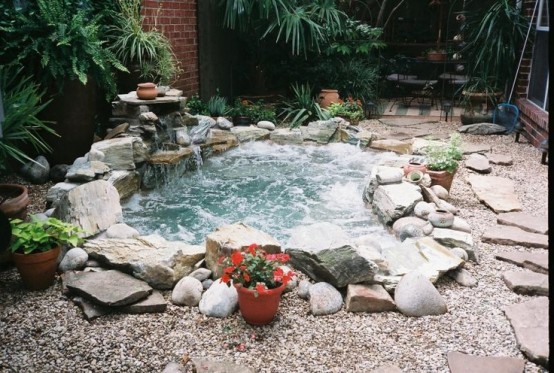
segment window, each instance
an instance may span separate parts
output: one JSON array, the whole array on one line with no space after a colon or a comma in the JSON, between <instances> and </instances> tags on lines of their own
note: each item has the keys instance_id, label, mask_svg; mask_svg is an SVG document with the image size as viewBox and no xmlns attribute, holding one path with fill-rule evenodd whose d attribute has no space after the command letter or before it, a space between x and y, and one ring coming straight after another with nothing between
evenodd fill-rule
<instances>
[{"instance_id":1,"label":"window","mask_svg":"<svg viewBox=\"0 0 554 373\"><path fill-rule=\"evenodd\" d=\"M548 57L549 53L549 46L548 42L549 36L549 2L544 0L539 0L539 8L537 20L536 34L532 60L532 67L530 77L528 95L528 99L542 109L548 112L549 94L549 61Z\"/></svg>"}]
</instances>

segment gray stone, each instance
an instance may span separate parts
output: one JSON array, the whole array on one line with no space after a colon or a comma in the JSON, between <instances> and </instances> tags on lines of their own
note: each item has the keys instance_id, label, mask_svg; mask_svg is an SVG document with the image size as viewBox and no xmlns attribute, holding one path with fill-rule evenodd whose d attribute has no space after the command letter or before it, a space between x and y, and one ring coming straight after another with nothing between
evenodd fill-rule
<instances>
[{"instance_id":1,"label":"gray stone","mask_svg":"<svg viewBox=\"0 0 554 373\"><path fill-rule=\"evenodd\" d=\"M219 117L216 119L217 127L220 129L225 130L229 130L233 127L233 123L227 119L223 117Z\"/></svg>"},{"instance_id":2,"label":"gray stone","mask_svg":"<svg viewBox=\"0 0 554 373\"><path fill-rule=\"evenodd\" d=\"M202 282L203 281L207 279L212 275L212 271L206 268L199 268L197 269L196 269L187 276L189 276L194 278Z\"/></svg>"},{"instance_id":3,"label":"gray stone","mask_svg":"<svg viewBox=\"0 0 554 373\"><path fill-rule=\"evenodd\" d=\"M468 175L467 180L471 186L473 191L480 202L491 208L496 213L508 212L515 211L521 211L522 207L515 193L513 181L509 179L495 176Z\"/></svg>"},{"instance_id":4,"label":"gray stone","mask_svg":"<svg viewBox=\"0 0 554 373\"><path fill-rule=\"evenodd\" d=\"M492 168L489 163L488 158L483 155L476 153L469 155L465 162L465 166L467 168L483 174L487 174L491 172Z\"/></svg>"},{"instance_id":5,"label":"gray stone","mask_svg":"<svg viewBox=\"0 0 554 373\"><path fill-rule=\"evenodd\" d=\"M49 177L50 180L55 183L62 182L65 180L68 169L69 170L70 166L66 164L57 164L50 168Z\"/></svg>"},{"instance_id":6,"label":"gray stone","mask_svg":"<svg viewBox=\"0 0 554 373\"><path fill-rule=\"evenodd\" d=\"M312 315L317 316L329 315L337 312L341 309L343 301L340 292L331 285L325 282L320 282L313 285L309 288L309 295L310 311Z\"/></svg>"},{"instance_id":7,"label":"gray stone","mask_svg":"<svg viewBox=\"0 0 554 373\"><path fill-rule=\"evenodd\" d=\"M202 280L202 285L204 290L206 290L211 287L211 285L215 282L211 279L207 279L203 281Z\"/></svg>"},{"instance_id":8,"label":"gray stone","mask_svg":"<svg viewBox=\"0 0 554 373\"><path fill-rule=\"evenodd\" d=\"M176 362L171 362L167 364L162 372L163 373L187 373L187 370L183 365Z\"/></svg>"},{"instance_id":9,"label":"gray stone","mask_svg":"<svg viewBox=\"0 0 554 373\"><path fill-rule=\"evenodd\" d=\"M474 373L523 373L525 366L525 360L511 357L495 356L476 356L453 351L449 351L447 355L448 364L451 373L465 373L469 372Z\"/></svg>"},{"instance_id":10,"label":"gray stone","mask_svg":"<svg viewBox=\"0 0 554 373\"><path fill-rule=\"evenodd\" d=\"M257 123L257 127L264 129L266 129L270 131L274 131L276 127L274 123L270 121L260 121Z\"/></svg>"},{"instance_id":11,"label":"gray stone","mask_svg":"<svg viewBox=\"0 0 554 373\"><path fill-rule=\"evenodd\" d=\"M437 206L438 209L442 209L450 212L455 215L459 212L458 208L449 203L449 202L442 200L439 199Z\"/></svg>"},{"instance_id":12,"label":"gray stone","mask_svg":"<svg viewBox=\"0 0 554 373\"><path fill-rule=\"evenodd\" d=\"M106 306L99 305L80 296L74 296L71 300L81 309L86 320L90 321L95 319L101 316L111 313L113 310L113 308Z\"/></svg>"},{"instance_id":13,"label":"gray stone","mask_svg":"<svg viewBox=\"0 0 554 373\"><path fill-rule=\"evenodd\" d=\"M482 235L481 240L485 242L506 245L515 245L527 247L548 248L548 236L540 234L527 232L515 226L495 226L487 229Z\"/></svg>"},{"instance_id":14,"label":"gray stone","mask_svg":"<svg viewBox=\"0 0 554 373\"><path fill-rule=\"evenodd\" d=\"M506 132L506 128L502 125L491 123L474 123L472 124L463 125L458 128L458 132L471 134L474 135L485 135L498 134L502 134Z\"/></svg>"},{"instance_id":15,"label":"gray stone","mask_svg":"<svg viewBox=\"0 0 554 373\"><path fill-rule=\"evenodd\" d=\"M472 276L470 272L463 268L461 268L448 272L448 276L453 279L459 284L463 286L470 287L474 287L478 285L478 283L476 279Z\"/></svg>"},{"instance_id":16,"label":"gray stone","mask_svg":"<svg viewBox=\"0 0 554 373\"><path fill-rule=\"evenodd\" d=\"M398 234L404 226L409 225L414 225L418 227L423 228L427 223L427 221L418 217L410 216L406 216L408 217L403 217L397 220L393 223L392 228L393 232L398 235ZM422 202L419 202L416 206L420 204Z\"/></svg>"},{"instance_id":17,"label":"gray stone","mask_svg":"<svg viewBox=\"0 0 554 373\"><path fill-rule=\"evenodd\" d=\"M402 370L398 367L394 365L386 364L388 365L383 365L369 372L370 373L402 373Z\"/></svg>"},{"instance_id":18,"label":"gray stone","mask_svg":"<svg viewBox=\"0 0 554 373\"><path fill-rule=\"evenodd\" d=\"M491 147L489 144L483 143L479 143L463 142L461 148L462 148L462 152L465 156L466 155L474 153L479 153L483 154L491 151Z\"/></svg>"},{"instance_id":19,"label":"gray stone","mask_svg":"<svg viewBox=\"0 0 554 373\"><path fill-rule=\"evenodd\" d=\"M203 288L201 281L193 277L185 276L176 284L172 292L171 297L172 303L178 305L182 305L186 306L193 307L198 305L200 301L202 296Z\"/></svg>"},{"instance_id":20,"label":"gray stone","mask_svg":"<svg viewBox=\"0 0 554 373\"><path fill-rule=\"evenodd\" d=\"M122 306L131 304L146 297L152 292L152 288L144 282L133 277L116 270L109 270L101 272L78 272L69 278L66 285L69 290L97 303L107 306Z\"/></svg>"},{"instance_id":21,"label":"gray stone","mask_svg":"<svg viewBox=\"0 0 554 373\"><path fill-rule=\"evenodd\" d=\"M419 218L423 219L427 219L429 214L432 212L435 212L437 208L435 204L431 202L419 201L414 207L414 214Z\"/></svg>"},{"instance_id":22,"label":"gray stone","mask_svg":"<svg viewBox=\"0 0 554 373\"><path fill-rule=\"evenodd\" d=\"M387 291L380 285L349 284L347 288L347 294L345 302L346 311L353 312L379 312L392 311L396 309L396 306L393 300Z\"/></svg>"},{"instance_id":23,"label":"gray stone","mask_svg":"<svg viewBox=\"0 0 554 373\"><path fill-rule=\"evenodd\" d=\"M111 184L117 189L120 199L123 200L131 196L140 189L140 174L136 171L127 171L115 170L110 173L107 181Z\"/></svg>"},{"instance_id":24,"label":"gray stone","mask_svg":"<svg viewBox=\"0 0 554 373\"><path fill-rule=\"evenodd\" d=\"M198 120L198 126L202 127L207 126L210 128L212 128L216 127L217 123L217 121L211 117L209 116L199 115L195 115L195 116Z\"/></svg>"},{"instance_id":25,"label":"gray stone","mask_svg":"<svg viewBox=\"0 0 554 373\"><path fill-rule=\"evenodd\" d=\"M478 257L472 235L469 233L456 230L449 229L443 228L435 228L431 235L436 241L443 245L447 247L452 248L458 247L463 249L468 253L469 259L478 262Z\"/></svg>"},{"instance_id":26,"label":"gray stone","mask_svg":"<svg viewBox=\"0 0 554 373\"><path fill-rule=\"evenodd\" d=\"M515 332L517 344L530 361L548 368L549 364L549 299L546 297L538 297L528 301L506 307L505 313Z\"/></svg>"},{"instance_id":27,"label":"gray stone","mask_svg":"<svg viewBox=\"0 0 554 373\"><path fill-rule=\"evenodd\" d=\"M434 185L430 187L431 191L440 199L444 200L448 200L449 198L449 192L445 188L440 185Z\"/></svg>"},{"instance_id":28,"label":"gray stone","mask_svg":"<svg viewBox=\"0 0 554 373\"><path fill-rule=\"evenodd\" d=\"M231 132L235 135L240 143L253 141L268 140L270 135L270 130L260 128L253 126L236 126L231 128Z\"/></svg>"},{"instance_id":29,"label":"gray stone","mask_svg":"<svg viewBox=\"0 0 554 373\"><path fill-rule=\"evenodd\" d=\"M509 288L516 293L526 295L531 295L548 296L549 290L548 275L529 271L507 271L502 274L502 279Z\"/></svg>"},{"instance_id":30,"label":"gray stone","mask_svg":"<svg viewBox=\"0 0 554 373\"><path fill-rule=\"evenodd\" d=\"M462 232L471 233L471 228L468 222L463 219L459 217L455 216L452 224L449 228L453 230L457 230Z\"/></svg>"},{"instance_id":31,"label":"gray stone","mask_svg":"<svg viewBox=\"0 0 554 373\"><path fill-rule=\"evenodd\" d=\"M411 224L407 224L402 227L398 233L398 238L399 236L400 241L404 241L407 238L414 238L421 237L425 236L425 235L422 228L417 225Z\"/></svg>"},{"instance_id":32,"label":"gray stone","mask_svg":"<svg viewBox=\"0 0 554 373\"><path fill-rule=\"evenodd\" d=\"M143 124L153 124L159 121L159 119L157 115L155 113L151 112L145 112L140 114L139 115L139 119L142 125Z\"/></svg>"},{"instance_id":33,"label":"gray stone","mask_svg":"<svg viewBox=\"0 0 554 373\"><path fill-rule=\"evenodd\" d=\"M371 249L365 246L355 246L344 231L339 227L330 223L323 222L307 226L296 227L291 232L286 251L291 257L290 262L292 266L306 274L315 281L326 281L339 288L343 287L350 283L356 283L371 280L378 269L378 265L373 261Z\"/></svg>"},{"instance_id":34,"label":"gray stone","mask_svg":"<svg viewBox=\"0 0 554 373\"><path fill-rule=\"evenodd\" d=\"M270 140L278 144L302 144L303 142L302 132L297 128L293 129L285 128L278 128L270 133Z\"/></svg>"},{"instance_id":35,"label":"gray stone","mask_svg":"<svg viewBox=\"0 0 554 373\"><path fill-rule=\"evenodd\" d=\"M238 306L238 296L237 291L234 286L229 286L217 279L203 294L199 304L199 309L201 313L207 316L224 318L232 314Z\"/></svg>"},{"instance_id":36,"label":"gray stone","mask_svg":"<svg viewBox=\"0 0 554 373\"><path fill-rule=\"evenodd\" d=\"M502 252L495 255L496 259L506 261L513 264L526 268L533 270L535 272L547 274L549 273L548 253L539 253L517 252Z\"/></svg>"},{"instance_id":37,"label":"gray stone","mask_svg":"<svg viewBox=\"0 0 554 373\"><path fill-rule=\"evenodd\" d=\"M255 373L256 371L249 367L243 365L239 365L228 361L224 361L214 360L203 358L193 358L192 361L195 368L194 372L197 373Z\"/></svg>"},{"instance_id":38,"label":"gray stone","mask_svg":"<svg viewBox=\"0 0 554 373\"><path fill-rule=\"evenodd\" d=\"M366 148L377 135L373 132L365 130L360 130L359 128L351 126L346 127L342 126L338 128L338 136L340 141L346 143L357 146L361 148Z\"/></svg>"},{"instance_id":39,"label":"gray stone","mask_svg":"<svg viewBox=\"0 0 554 373\"><path fill-rule=\"evenodd\" d=\"M68 171L66 175L66 179L71 182L88 182L97 178L101 177L110 171L110 167L106 164L102 162L98 161L89 161L83 164L72 165Z\"/></svg>"},{"instance_id":40,"label":"gray stone","mask_svg":"<svg viewBox=\"0 0 554 373\"><path fill-rule=\"evenodd\" d=\"M379 140L373 139L369 145L370 148L375 149L387 151L391 151L400 154L412 154L412 144L408 142L399 140L391 139L385 139Z\"/></svg>"},{"instance_id":41,"label":"gray stone","mask_svg":"<svg viewBox=\"0 0 554 373\"><path fill-rule=\"evenodd\" d=\"M434 230L434 226L430 223L428 222L427 224L422 227L422 230L425 235L431 235L433 230Z\"/></svg>"},{"instance_id":42,"label":"gray stone","mask_svg":"<svg viewBox=\"0 0 554 373\"><path fill-rule=\"evenodd\" d=\"M59 272L65 272L71 270L79 270L84 268L86 263L88 260L88 254L82 248L76 247L71 249L66 253L58 267Z\"/></svg>"},{"instance_id":43,"label":"gray stone","mask_svg":"<svg viewBox=\"0 0 554 373\"><path fill-rule=\"evenodd\" d=\"M49 178L50 166L47 160L44 156L40 155L33 160L26 163L22 166L20 172L22 177L34 184L43 184L47 182Z\"/></svg>"},{"instance_id":44,"label":"gray stone","mask_svg":"<svg viewBox=\"0 0 554 373\"><path fill-rule=\"evenodd\" d=\"M307 126L303 126L300 128L304 141L309 141L316 142L320 144L325 144L329 143L337 130L338 126L336 122L332 120L317 120L319 121L309 122Z\"/></svg>"},{"instance_id":45,"label":"gray stone","mask_svg":"<svg viewBox=\"0 0 554 373\"><path fill-rule=\"evenodd\" d=\"M309 290L312 285L313 284L306 280L301 280L298 285L298 295L301 299L308 300L309 300Z\"/></svg>"},{"instance_id":46,"label":"gray stone","mask_svg":"<svg viewBox=\"0 0 554 373\"><path fill-rule=\"evenodd\" d=\"M394 184L402 182L403 175L403 171L401 169L397 168L381 166L376 168L377 170L375 174L375 177L379 185Z\"/></svg>"},{"instance_id":47,"label":"gray stone","mask_svg":"<svg viewBox=\"0 0 554 373\"><path fill-rule=\"evenodd\" d=\"M189 135L187 129L187 127L180 127L172 129L175 131L175 141L178 145L185 146L189 146L192 142L192 140Z\"/></svg>"},{"instance_id":48,"label":"gray stone","mask_svg":"<svg viewBox=\"0 0 554 373\"><path fill-rule=\"evenodd\" d=\"M125 238L135 238L140 236L140 233L135 229L131 227L124 223L119 223L111 226L106 230L106 238L124 239Z\"/></svg>"},{"instance_id":49,"label":"gray stone","mask_svg":"<svg viewBox=\"0 0 554 373\"><path fill-rule=\"evenodd\" d=\"M218 227L214 232L210 233L206 236L206 267L214 273L214 278L220 277L221 273L221 269L218 263L221 256L230 256L233 252L246 250L251 244L255 243L268 253L281 253L281 244L270 235L240 222L234 224L226 225Z\"/></svg>"},{"instance_id":50,"label":"gray stone","mask_svg":"<svg viewBox=\"0 0 554 373\"><path fill-rule=\"evenodd\" d=\"M51 187L48 191L46 196L46 200L51 206L56 206L61 198L68 192L81 184L76 183L72 183L60 182Z\"/></svg>"},{"instance_id":51,"label":"gray stone","mask_svg":"<svg viewBox=\"0 0 554 373\"><path fill-rule=\"evenodd\" d=\"M67 192L60 200L55 209L53 216L59 219L76 225L81 227L89 237L106 229L110 226L122 220L122 210L119 200L119 195L115 187L103 180L96 180L76 187Z\"/></svg>"},{"instance_id":52,"label":"gray stone","mask_svg":"<svg viewBox=\"0 0 554 373\"><path fill-rule=\"evenodd\" d=\"M501 154L495 153L486 153L485 155L489 160L490 163L498 165L508 166L513 164L513 159L508 155Z\"/></svg>"},{"instance_id":53,"label":"gray stone","mask_svg":"<svg viewBox=\"0 0 554 373\"><path fill-rule=\"evenodd\" d=\"M532 215L522 212L510 212L508 213L502 213L497 216L497 223L503 225L511 226L515 226L520 228L525 231L532 232L530 233L548 234L549 229L548 224L548 217L540 217Z\"/></svg>"},{"instance_id":54,"label":"gray stone","mask_svg":"<svg viewBox=\"0 0 554 373\"><path fill-rule=\"evenodd\" d=\"M129 123L125 122L118 125L112 129L109 129L107 134L104 138L104 140L107 140L113 138L119 137L119 136L124 134L129 128Z\"/></svg>"},{"instance_id":55,"label":"gray stone","mask_svg":"<svg viewBox=\"0 0 554 373\"><path fill-rule=\"evenodd\" d=\"M431 315L440 315L447 312L447 305L437 290L429 280L422 274L416 271L411 271L402 277L395 290L394 296L394 300L399 311L404 315L416 317Z\"/></svg>"},{"instance_id":56,"label":"gray stone","mask_svg":"<svg viewBox=\"0 0 554 373\"><path fill-rule=\"evenodd\" d=\"M118 311L124 313L136 314L153 313L163 313L167 308L167 304L162 294L158 291L154 291L145 298L137 302L120 308Z\"/></svg>"},{"instance_id":57,"label":"gray stone","mask_svg":"<svg viewBox=\"0 0 554 373\"><path fill-rule=\"evenodd\" d=\"M88 241L82 246L91 258L97 260L101 263L111 267L120 268L145 281L156 289L172 289L178 280L192 272L196 262L203 258L205 254L205 248L201 246L189 245L179 241L167 241L160 236L150 235L124 239L97 239Z\"/></svg>"},{"instance_id":58,"label":"gray stone","mask_svg":"<svg viewBox=\"0 0 554 373\"><path fill-rule=\"evenodd\" d=\"M229 131L216 129L210 129L204 145L201 147L207 146L211 147L212 151L215 153L219 153L228 150L233 147L238 146L239 143L237 138L234 134Z\"/></svg>"},{"instance_id":59,"label":"gray stone","mask_svg":"<svg viewBox=\"0 0 554 373\"><path fill-rule=\"evenodd\" d=\"M98 161L103 162L104 158L105 158L105 154L99 150L91 149L87 154L87 158L89 162L94 161Z\"/></svg>"},{"instance_id":60,"label":"gray stone","mask_svg":"<svg viewBox=\"0 0 554 373\"><path fill-rule=\"evenodd\" d=\"M469 260L469 257L466 251L466 250L463 249L458 247L455 247L450 249L451 253L461 258L462 260L467 261Z\"/></svg>"},{"instance_id":61,"label":"gray stone","mask_svg":"<svg viewBox=\"0 0 554 373\"><path fill-rule=\"evenodd\" d=\"M396 220L413 211L415 205L423 199L420 188L409 183L403 183L399 184L379 185L375 190L373 197L373 209L377 214L384 224L390 225Z\"/></svg>"},{"instance_id":62,"label":"gray stone","mask_svg":"<svg viewBox=\"0 0 554 373\"><path fill-rule=\"evenodd\" d=\"M92 144L91 150L100 151L105 154L104 162L113 170L135 170L135 163L137 163L144 160L140 152L137 152L144 145L139 137L123 137L121 138L115 138L107 140L103 140ZM138 142L143 145L139 146ZM138 150L134 150L136 146Z\"/></svg>"}]
</instances>

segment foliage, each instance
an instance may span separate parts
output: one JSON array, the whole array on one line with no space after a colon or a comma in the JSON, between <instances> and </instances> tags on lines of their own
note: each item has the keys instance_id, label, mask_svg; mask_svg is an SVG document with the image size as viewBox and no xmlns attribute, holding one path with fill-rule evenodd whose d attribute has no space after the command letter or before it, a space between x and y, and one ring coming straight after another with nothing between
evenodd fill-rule
<instances>
[{"instance_id":1,"label":"foliage","mask_svg":"<svg viewBox=\"0 0 554 373\"><path fill-rule=\"evenodd\" d=\"M445 145L433 145L425 147L426 159L426 164L428 169L434 171L446 171L453 173L458 168L459 162L462 158L463 153L461 149L461 136L455 133L451 135L449 143Z\"/></svg>"},{"instance_id":2,"label":"foliage","mask_svg":"<svg viewBox=\"0 0 554 373\"><path fill-rule=\"evenodd\" d=\"M15 18L11 20L9 26L2 28L9 42L0 54L0 61L11 57L15 63L19 63L25 66L27 72L42 78L42 83L46 86L56 86L61 92L65 81L76 79L85 85L91 77L101 87L106 90L106 99L111 100L116 92L116 87L114 75L114 70L127 71L114 54L106 46L106 41L101 32L100 15L93 15L91 11L85 7L80 7L75 0L37 0L35 4L30 5L25 9L11 13Z\"/></svg>"},{"instance_id":3,"label":"foliage","mask_svg":"<svg viewBox=\"0 0 554 373\"><path fill-rule=\"evenodd\" d=\"M110 29L111 49L124 65L131 69L136 64L143 79L157 81L164 85L170 85L181 72L179 63L173 52L171 45L167 37L157 30L156 26L147 31L143 29L144 18L140 12L141 0L118 0L120 11L115 20L115 24Z\"/></svg>"},{"instance_id":4,"label":"foliage","mask_svg":"<svg viewBox=\"0 0 554 373\"><path fill-rule=\"evenodd\" d=\"M327 30L327 38L328 42L326 47L324 53L328 55L336 55L350 56L357 55L368 56L373 52L384 48L387 44L380 39L384 30L380 28L371 26L356 20L347 19L344 25L344 28L341 33L333 33L332 30Z\"/></svg>"},{"instance_id":5,"label":"foliage","mask_svg":"<svg viewBox=\"0 0 554 373\"><path fill-rule=\"evenodd\" d=\"M211 96L206 105L209 115L213 117L221 116L225 115L228 111L227 100L226 98L221 96L220 97L218 93L212 97Z\"/></svg>"},{"instance_id":6,"label":"foliage","mask_svg":"<svg viewBox=\"0 0 554 373\"><path fill-rule=\"evenodd\" d=\"M493 91L503 91L507 83L514 78L515 69L517 65L517 55L525 36L525 32L528 26L527 20L510 0L499 0L494 2L484 13L479 11L471 12L467 19L467 23L464 29L466 36L467 45L461 52L468 62L469 74L473 78L464 89L476 88L476 84L485 85Z\"/></svg>"},{"instance_id":7,"label":"foliage","mask_svg":"<svg viewBox=\"0 0 554 373\"><path fill-rule=\"evenodd\" d=\"M187 99L186 104L187 111L192 115L196 115L198 114L203 115L207 115L209 114L207 106L200 98L197 94L193 95Z\"/></svg>"},{"instance_id":8,"label":"foliage","mask_svg":"<svg viewBox=\"0 0 554 373\"><path fill-rule=\"evenodd\" d=\"M296 83L291 86L294 95L294 99L285 103L285 107L282 113L284 117L283 121L285 122L290 120L289 125L292 128L302 125L308 121L316 118L322 120L327 120L331 118L330 114L326 109L322 109L315 100L311 88L309 84L301 85Z\"/></svg>"},{"instance_id":9,"label":"foliage","mask_svg":"<svg viewBox=\"0 0 554 373\"><path fill-rule=\"evenodd\" d=\"M336 117L337 116L342 117L354 123L356 123L364 118L364 114L362 104L360 100L355 100L351 97L348 97L346 101L339 100L339 103L331 103L328 110L332 117Z\"/></svg>"},{"instance_id":10,"label":"foliage","mask_svg":"<svg viewBox=\"0 0 554 373\"><path fill-rule=\"evenodd\" d=\"M283 41L290 46L291 53L295 55L303 54L306 56L309 50L320 50L320 46L326 39L326 29L333 33L341 33L347 15L337 8L334 0L319 0L315 1L305 0L221 0L221 5L224 9L224 26L233 29L237 27L243 31L258 28L262 38L269 36L275 37L275 43Z\"/></svg>"},{"instance_id":11,"label":"foliage","mask_svg":"<svg viewBox=\"0 0 554 373\"><path fill-rule=\"evenodd\" d=\"M20 148L24 144L29 144L38 152L48 152L52 150L41 136L46 133L56 134L46 123L36 117L51 101L41 102L43 94L36 83L32 82L30 76L22 76L22 68L17 69L12 66L0 66L0 91L2 91L5 118L2 124L2 137L0 137L0 172L7 171L11 159L23 163L33 160Z\"/></svg>"},{"instance_id":12,"label":"foliage","mask_svg":"<svg viewBox=\"0 0 554 373\"><path fill-rule=\"evenodd\" d=\"M251 119L255 123L263 120L275 122L276 118L276 114L275 110L271 107L264 104L263 100L259 100L254 102L247 100L243 100L239 98L236 98L234 103L228 113L231 116L245 116Z\"/></svg>"},{"instance_id":13,"label":"foliage","mask_svg":"<svg viewBox=\"0 0 554 373\"><path fill-rule=\"evenodd\" d=\"M40 220L35 218L29 222L25 222L19 219L11 219L12 235L11 251L26 254L48 251L57 246L62 245L78 246L82 241L81 236L84 232L78 227L72 224L51 217L45 220Z\"/></svg>"},{"instance_id":14,"label":"foliage","mask_svg":"<svg viewBox=\"0 0 554 373\"><path fill-rule=\"evenodd\" d=\"M289 259L289 254L268 254L256 244L251 244L245 252L237 251L233 253L230 257L221 257L220 262L223 266L223 274L220 280L225 283L230 287L231 283L236 284L241 284L246 288L255 290L259 293L263 293L268 289L272 289L288 283L294 274L291 270L285 273L278 265L286 263Z\"/></svg>"}]
</instances>

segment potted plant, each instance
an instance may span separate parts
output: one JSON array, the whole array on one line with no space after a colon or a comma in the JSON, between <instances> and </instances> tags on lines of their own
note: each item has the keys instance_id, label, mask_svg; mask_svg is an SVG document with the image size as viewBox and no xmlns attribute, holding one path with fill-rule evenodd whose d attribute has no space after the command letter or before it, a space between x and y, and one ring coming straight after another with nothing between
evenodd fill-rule
<instances>
[{"instance_id":1,"label":"potted plant","mask_svg":"<svg viewBox=\"0 0 554 373\"><path fill-rule=\"evenodd\" d=\"M12 237L11 250L13 259L26 287L31 290L40 290L48 288L54 281L57 264L57 259L61 249L61 245L65 245L78 246L82 241L81 236L84 232L78 227L72 224L64 222L52 217L45 220L33 219L28 223L19 219L11 219Z\"/></svg>"},{"instance_id":2,"label":"potted plant","mask_svg":"<svg viewBox=\"0 0 554 373\"><path fill-rule=\"evenodd\" d=\"M223 274L220 280L229 286L233 285L237 289L239 308L244 320L248 323L254 325L265 325L272 321L277 312L281 294L284 290L286 285L295 274L291 271L285 272L279 265L285 263L289 260L289 254L268 254L256 244L251 244L245 252L239 251L234 252L230 257L222 257L220 261L223 267Z\"/></svg>"},{"instance_id":3,"label":"potted plant","mask_svg":"<svg viewBox=\"0 0 554 373\"><path fill-rule=\"evenodd\" d=\"M285 122L290 120L289 127L291 128L295 128L304 124L309 120L317 119L322 120L327 120L331 118L328 110L321 108L312 95L312 90L309 84L299 85L295 83L291 87L293 92L294 98L288 102L284 102L284 107L281 113L284 116L283 121Z\"/></svg>"},{"instance_id":4,"label":"potted plant","mask_svg":"<svg viewBox=\"0 0 554 373\"><path fill-rule=\"evenodd\" d=\"M329 113L333 117L341 117L348 121L352 124L356 125L364 118L364 114L361 101L359 100L354 100L350 95L346 101L339 100L339 102L335 103L331 103L328 108Z\"/></svg>"},{"instance_id":5,"label":"potted plant","mask_svg":"<svg viewBox=\"0 0 554 373\"><path fill-rule=\"evenodd\" d=\"M433 145L425 147L427 173L428 173L431 179L431 185L442 185L446 190L450 190L454 175L459 165L459 161L462 159L461 140L461 136L458 134L452 134L448 144L440 145Z\"/></svg>"},{"instance_id":6,"label":"potted plant","mask_svg":"<svg viewBox=\"0 0 554 373\"><path fill-rule=\"evenodd\" d=\"M250 107L249 109L250 102L247 100L243 100L238 97L235 100L234 105L230 109L228 113L232 118L233 124L237 126L249 126L253 119L249 116L250 112Z\"/></svg>"}]
</instances>

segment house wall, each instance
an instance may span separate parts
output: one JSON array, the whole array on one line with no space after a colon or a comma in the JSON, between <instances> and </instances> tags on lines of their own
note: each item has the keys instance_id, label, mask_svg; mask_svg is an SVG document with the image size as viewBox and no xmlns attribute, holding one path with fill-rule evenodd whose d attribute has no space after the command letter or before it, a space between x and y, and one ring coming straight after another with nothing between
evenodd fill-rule
<instances>
[{"instance_id":1,"label":"house wall","mask_svg":"<svg viewBox=\"0 0 554 373\"><path fill-rule=\"evenodd\" d=\"M199 92L198 28L197 17L197 0L143 0L141 12L145 19L144 25L148 28L156 27L166 35L170 41L177 58L183 71L176 81L171 86L182 90L185 97Z\"/></svg>"},{"instance_id":2,"label":"house wall","mask_svg":"<svg viewBox=\"0 0 554 373\"><path fill-rule=\"evenodd\" d=\"M515 94L515 100L516 104L520 110L520 120L525 129L524 134L528 141L538 148L541 141L548 138L549 131L548 126L548 113L542 110L528 100L527 97L529 81L532 65L532 43L528 42L521 65L516 83ZM537 0L523 0L523 11L527 18L531 19L534 7ZM533 18L532 22L537 21Z\"/></svg>"}]
</instances>

